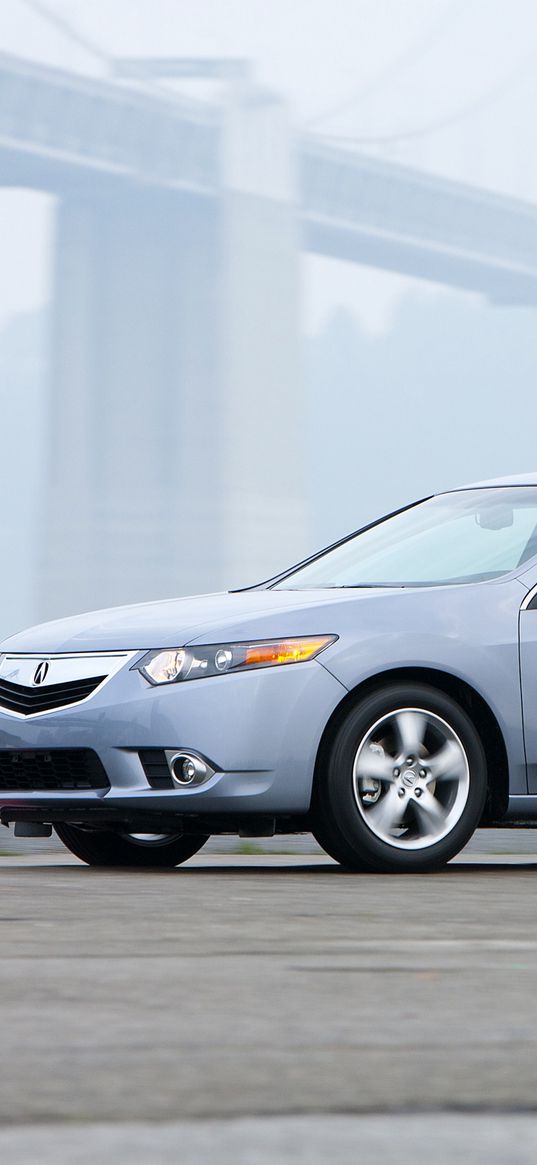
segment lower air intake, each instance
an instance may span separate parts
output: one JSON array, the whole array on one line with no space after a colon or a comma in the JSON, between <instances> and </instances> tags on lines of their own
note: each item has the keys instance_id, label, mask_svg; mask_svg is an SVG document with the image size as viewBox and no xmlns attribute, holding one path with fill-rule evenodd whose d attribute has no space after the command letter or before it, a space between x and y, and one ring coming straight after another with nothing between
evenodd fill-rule
<instances>
[{"instance_id":1,"label":"lower air intake","mask_svg":"<svg viewBox=\"0 0 537 1165\"><path fill-rule=\"evenodd\" d=\"M0 791L8 792L13 791L57 791L105 789L110 787L104 768L96 753L88 749L61 749L45 751L12 751L0 749Z\"/></svg>"}]
</instances>

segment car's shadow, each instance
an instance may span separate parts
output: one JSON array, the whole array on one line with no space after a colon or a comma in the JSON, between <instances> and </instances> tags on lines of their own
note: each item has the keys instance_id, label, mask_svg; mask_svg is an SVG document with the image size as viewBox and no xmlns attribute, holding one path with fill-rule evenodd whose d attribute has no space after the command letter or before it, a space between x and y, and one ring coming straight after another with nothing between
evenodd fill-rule
<instances>
[{"instance_id":1,"label":"car's shadow","mask_svg":"<svg viewBox=\"0 0 537 1165\"><path fill-rule=\"evenodd\" d=\"M73 864L48 862L16 865L12 860L2 868L21 876L32 877L45 871L73 873L77 871L87 877L136 876L185 877L191 879L202 877L240 877L245 878L255 876L296 878L317 876L350 880L369 878L417 878L421 880L449 878L467 878L477 874L500 874L504 876L510 871L537 873L537 860L503 860L496 856L493 861L473 861L455 860L442 870L426 874L382 874L370 872L346 870L328 858L325 862L310 863L306 860L302 863L280 861L276 864L261 861L245 862L239 858L231 864L228 859L220 864L216 861L205 864L187 864L170 869L154 868L88 867L73 859ZM0 859L0 873L3 864Z\"/></svg>"},{"instance_id":2,"label":"car's shadow","mask_svg":"<svg viewBox=\"0 0 537 1165\"><path fill-rule=\"evenodd\" d=\"M493 862L454 862L441 870L426 874L383 874L372 872L346 870L333 862L300 865L292 864L264 865L258 864L246 866L239 864L218 866L218 864L177 867L172 873L193 876L218 874L218 876L263 874L272 877L280 875L291 876L317 875L350 879L374 877L390 878L397 877L417 877L421 879L445 877L465 877L477 873L498 873L505 874L508 870L537 872L537 857L534 861L512 861L502 862L498 859Z\"/></svg>"}]
</instances>

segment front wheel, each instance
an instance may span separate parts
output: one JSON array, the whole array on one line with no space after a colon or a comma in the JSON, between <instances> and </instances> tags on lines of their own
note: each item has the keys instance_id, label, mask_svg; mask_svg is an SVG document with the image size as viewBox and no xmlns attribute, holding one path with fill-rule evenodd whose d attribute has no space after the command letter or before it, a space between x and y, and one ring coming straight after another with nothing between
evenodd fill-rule
<instances>
[{"instance_id":1,"label":"front wheel","mask_svg":"<svg viewBox=\"0 0 537 1165\"><path fill-rule=\"evenodd\" d=\"M55 830L63 844L76 856L88 865L95 866L149 868L172 868L182 863L199 851L208 839L209 836L136 834L109 830L98 831L67 824L56 824Z\"/></svg>"},{"instance_id":2,"label":"front wheel","mask_svg":"<svg viewBox=\"0 0 537 1165\"><path fill-rule=\"evenodd\" d=\"M328 839L327 850L347 867L380 872L425 872L441 868L465 846L481 819L487 791L486 761L479 735L465 711L445 693L424 685L409 684L387 687L368 696L349 712L334 741L325 771L318 773L313 806L318 840Z\"/></svg>"}]
</instances>

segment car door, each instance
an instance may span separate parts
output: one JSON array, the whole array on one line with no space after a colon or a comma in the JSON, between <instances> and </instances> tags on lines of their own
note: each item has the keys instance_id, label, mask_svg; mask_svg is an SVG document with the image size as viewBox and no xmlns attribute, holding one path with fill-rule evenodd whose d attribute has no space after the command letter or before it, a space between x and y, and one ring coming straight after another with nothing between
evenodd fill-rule
<instances>
[{"instance_id":1,"label":"car door","mask_svg":"<svg viewBox=\"0 0 537 1165\"><path fill-rule=\"evenodd\" d=\"M522 598L519 619L520 666L523 720L528 786L528 794L537 794L537 567L533 566L520 580L530 589Z\"/></svg>"}]
</instances>

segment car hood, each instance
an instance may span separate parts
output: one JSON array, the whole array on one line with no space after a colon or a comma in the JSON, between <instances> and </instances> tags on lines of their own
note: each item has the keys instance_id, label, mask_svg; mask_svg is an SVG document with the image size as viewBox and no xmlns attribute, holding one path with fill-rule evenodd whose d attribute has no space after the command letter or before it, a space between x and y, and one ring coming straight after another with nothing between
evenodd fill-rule
<instances>
[{"instance_id":1,"label":"car hood","mask_svg":"<svg viewBox=\"0 0 537 1165\"><path fill-rule=\"evenodd\" d=\"M205 642L243 640L250 637L269 638L293 634L338 633L334 621L341 604L383 592L368 589L363 591L327 590L296 591L288 590L264 590L211 594L105 609L42 624L16 634L3 642L0 650L45 654L59 652L81 652L107 650L146 650L164 647L182 646L197 640Z\"/></svg>"}]
</instances>

